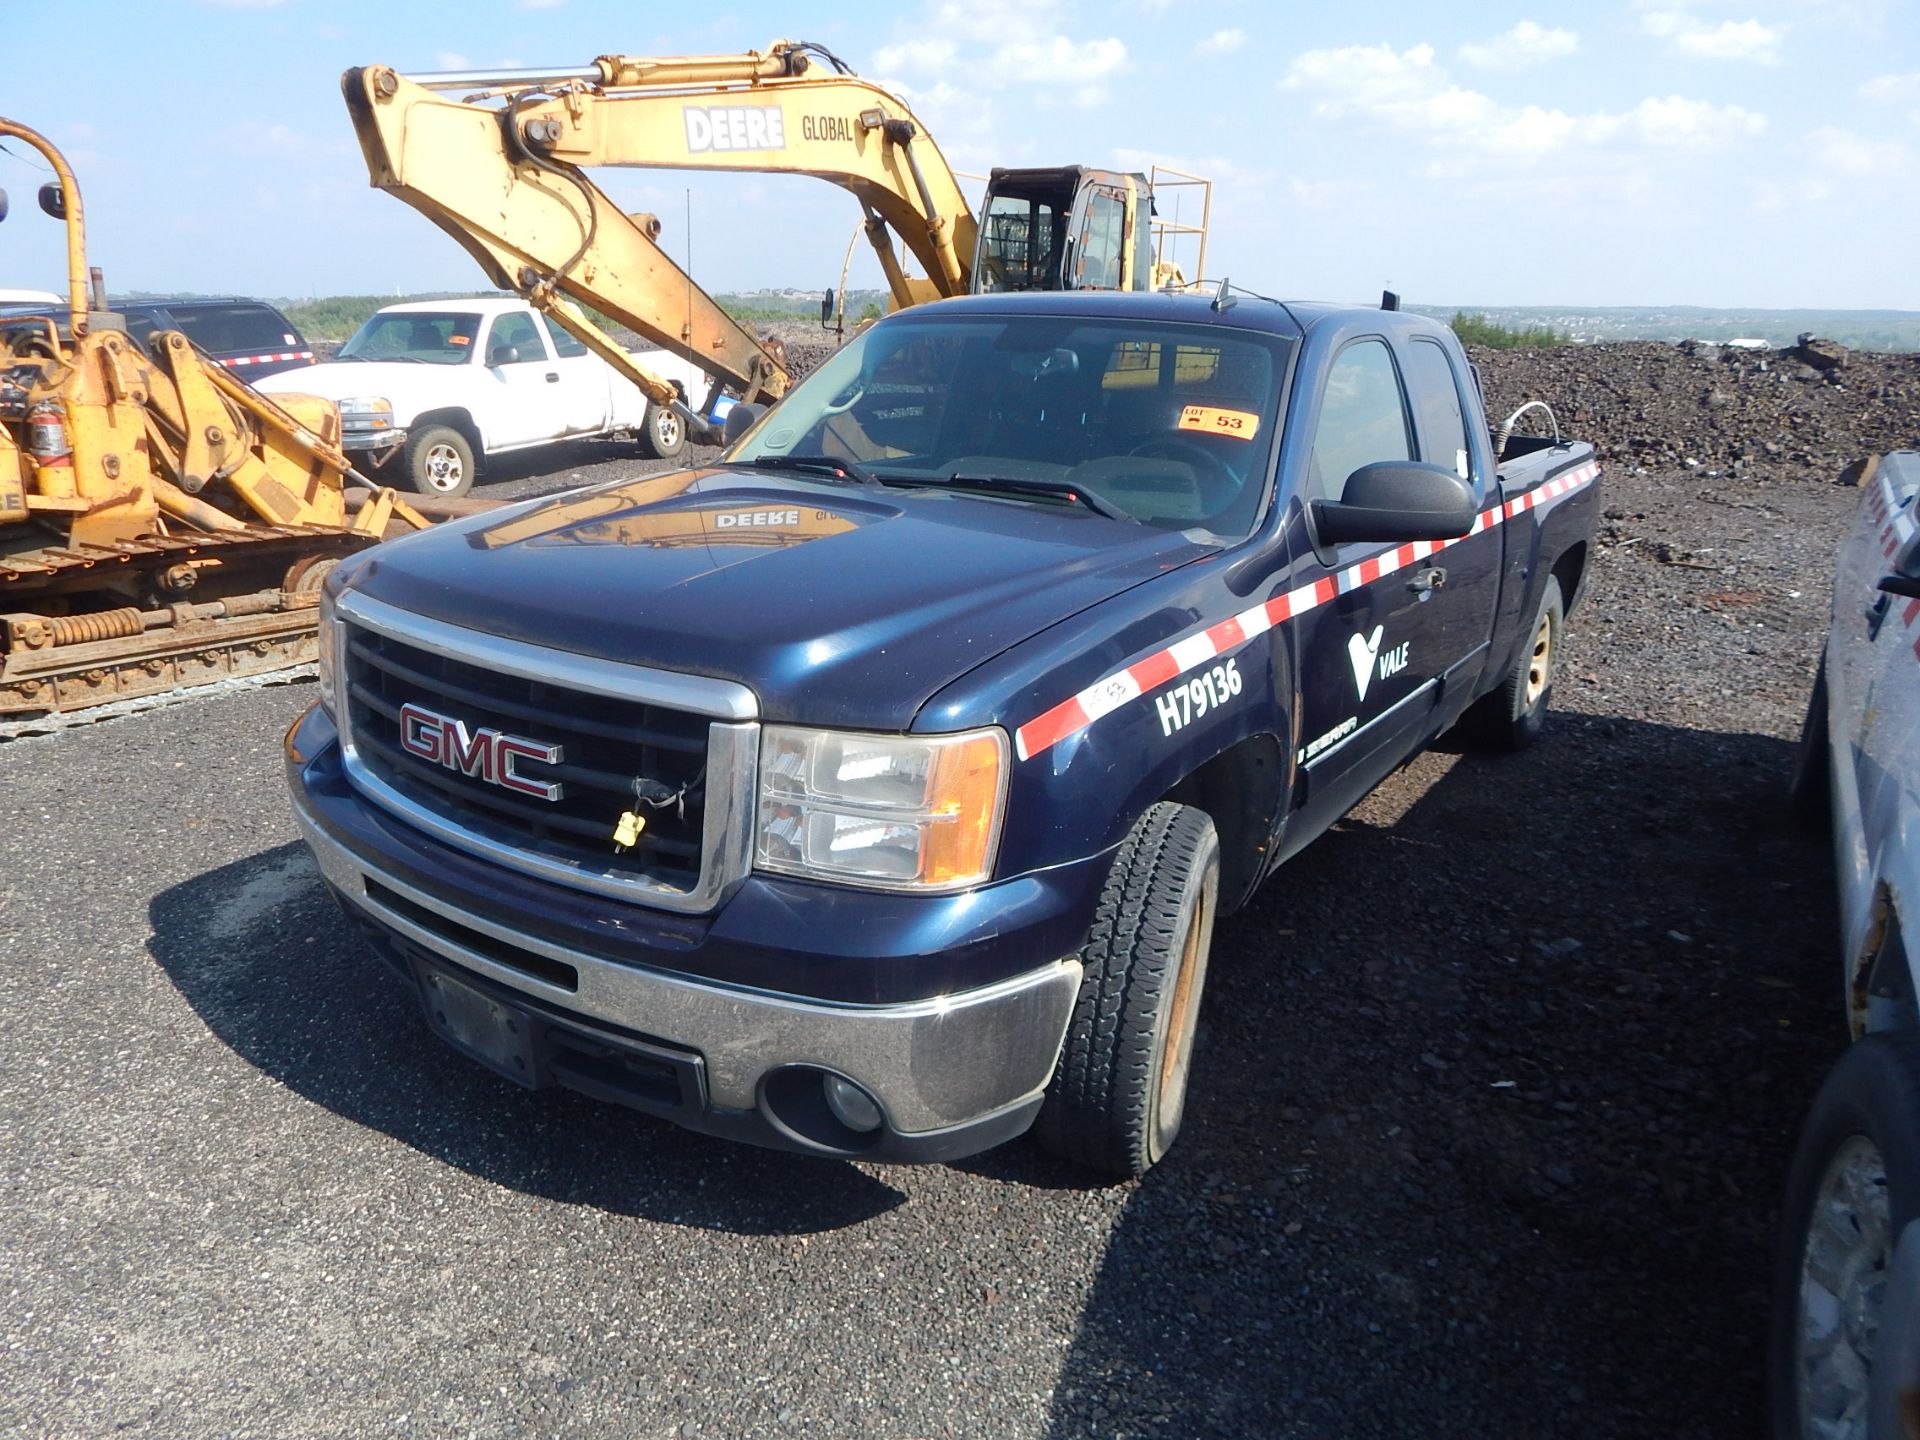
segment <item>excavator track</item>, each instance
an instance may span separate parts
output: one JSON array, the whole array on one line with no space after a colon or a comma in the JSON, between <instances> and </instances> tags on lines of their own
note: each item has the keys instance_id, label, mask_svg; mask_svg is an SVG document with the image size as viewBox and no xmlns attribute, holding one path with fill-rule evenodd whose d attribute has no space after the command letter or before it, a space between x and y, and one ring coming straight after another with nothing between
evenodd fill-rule
<instances>
[{"instance_id":1,"label":"excavator track","mask_svg":"<svg viewBox=\"0 0 1920 1440\"><path fill-rule=\"evenodd\" d=\"M244 532L174 536L150 535L105 545L68 543L0 554L0 721L58 715L174 690L282 670L314 661L319 583L337 559L374 543L373 537L346 529L255 525ZM137 596L178 595L175 599L148 604ZM97 608L106 597L127 599L120 607Z\"/></svg>"}]
</instances>

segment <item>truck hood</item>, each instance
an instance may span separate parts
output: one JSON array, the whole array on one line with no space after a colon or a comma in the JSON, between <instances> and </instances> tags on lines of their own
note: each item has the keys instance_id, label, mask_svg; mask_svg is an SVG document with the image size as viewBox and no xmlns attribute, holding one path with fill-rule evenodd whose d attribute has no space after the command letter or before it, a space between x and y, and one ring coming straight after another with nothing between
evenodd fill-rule
<instances>
[{"instance_id":1,"label":"truck hood","mask_svg":"<svg viewBox=\"0 0 1920 1440\"><path fill-rule=\"evenodd\" d=\"M1113 595L1219 550L1216 542L1060 507L941 491L821 483L736 469L679 471L581 491L452 523L380 546L354 571L351 589L409 612L541 646L740 682L756 693L766 720L905 731L929 696L1004 650Z\"/></svg>"},{"instance_id":2,"label":"truck hood","mask_svg":"<svg viewBox=\"0 0 1920 1440\"><path fill-rule=\"evenodd\" d=\"M325 362L268 376L254 386L265 394L293 393L314 395L337 403L347 398L384 397L394 404L397 417L410 412L413 395L439 395L445 403L447 376L464 372L469 366L373 361Z\"/></svg>"}]
</instances>

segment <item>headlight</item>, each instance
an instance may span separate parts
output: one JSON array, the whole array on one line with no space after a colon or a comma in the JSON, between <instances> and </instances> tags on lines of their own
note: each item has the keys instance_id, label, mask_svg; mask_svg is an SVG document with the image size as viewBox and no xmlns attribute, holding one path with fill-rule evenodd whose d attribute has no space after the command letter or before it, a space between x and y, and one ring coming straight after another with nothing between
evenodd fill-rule
<instances>
[{"instance_id":1,"label":"headlight","mask_svg":"<svg viewBox=\"0 0 1920 1440\"><path fill-rule=\"evenodd\" d=\"M763 731L756 850L761 869L877 888L922 891L955 891L986 880L993 868L1005 799L1008 748L1006 734L997 727L944 736L902 737L770 726Z\"/></svg>"},{"instance_id":2,"label":"headlight","mask_svg":"<svg viewBox=\"0 0 1920 1440\"><path fill-rule=\"evenodd\" d=\"M336 619L334 597L329 588L323 588L318 609L317 658L316 668L320 703L326 714L337 722L336 691L337 679L341 666L336 652L342 630Z\"/></svg>"},{"instance_id":3,"label":"headlight","mask_svg":"<svg viewBox=\"0 0 1920 1440\"><path fill-rule=\"evenodd\" d=\"M352 397L338 402L344 432L363 433L384 431L393 429L393 410L390 400L379 397Z\"/></svg>"}]
</instances>

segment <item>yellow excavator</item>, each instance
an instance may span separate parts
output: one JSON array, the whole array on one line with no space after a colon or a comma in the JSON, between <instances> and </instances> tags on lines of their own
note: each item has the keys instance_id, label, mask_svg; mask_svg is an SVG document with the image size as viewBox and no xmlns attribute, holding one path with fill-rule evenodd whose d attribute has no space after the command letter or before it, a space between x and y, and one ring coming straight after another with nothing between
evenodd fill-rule
<instances>
[{"instance_id":1,"label":"yellow excavator","mask_svg":"<svg viewBox=\"0 0 1920 1440\"><path fill-rule=\"evenodd\" d=\"M977 218L931 135L900 99L862 78L821 45L777 39L762 53L673 57L602 56L585 67L404 74L377 64L347 71L341 86L374 185L414 205L467 249L495 283L546 311L661 406L676 406L698 436L707 426L570 301L591 307L711 375L715 388L699 412L709 414L723 387L750 401L776 401L791 382L781 354L742 328L660 249L656 217L626 214L585 175L586 166L619 166L810 175L834 183L855 196L896 309L938 297L1002 290L1149 289L1187 280L1159 251L1177 236L1197 236L1203 271L1210 182L1168 170L1173 184L1201 187L1203 217L1197 226L1153 221L1153 177L1075 166L993 171Z\"/></svg>"},{"instance_id":2,"label":"yellow excavator","mask_svg":"<svg viewBox=\"0 0 1920 1440\"><path fill-rule=\"evenodd\" d=\"M64 312L0 315L0 735L41 718L202 683L279 670L313 659L319 583L336 560L395 531L425 527L423 514L356 474L339 448L340 418L331 402L308 396L263 397L202 356L181 332L158 332L141 348L108 309L99 272L86 265L81 194L70 167L51 142L25 126L0 117L0 134L34 147L57 175L41 192L41 207L65 223L68 293ZM348 483L364 486L363 504L349 505Z\"/></svg>"}]
</instances>

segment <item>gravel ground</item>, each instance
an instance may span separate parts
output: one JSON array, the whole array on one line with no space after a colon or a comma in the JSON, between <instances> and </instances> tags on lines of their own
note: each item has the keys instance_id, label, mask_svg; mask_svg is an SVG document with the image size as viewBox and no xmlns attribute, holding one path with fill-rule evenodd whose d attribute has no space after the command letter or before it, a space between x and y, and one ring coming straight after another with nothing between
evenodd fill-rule
<instances>
[{"instance_id":1,"label":"gravel ground","mask_svg":"<svg viewBox=\"0 0 1920 1440\"><path fill-rule=\"evenodd\" d=\"M1547 736L1519 758L1429 754L1390 781L1221 928L1185 1134L1145 1182L1094 1187L1022 1142L958 1167L912 1169L813 1161L724 1145L562 1093L522 1093L447 1052L338 922L285 813L277 740L313 692L289 685L0 746L0 786L18 818L0 838L0 1296L0 1434L204 1436L1521 1436L1567 1425L1589 1436L1749 1436L1761 1430L1760 1350L1770 1232L1794 1126L1840 1045L1826 849L1784 828L1778 798L1820 638L1832 554L1858 494L1811 470L1731 476L1616 466L1605 479L1607 522L1590 597L1574 617ZM555 472L509 471L488 492L528 494L640 469L616 446L577 446Z\"/></svg>"}]
</instances>

